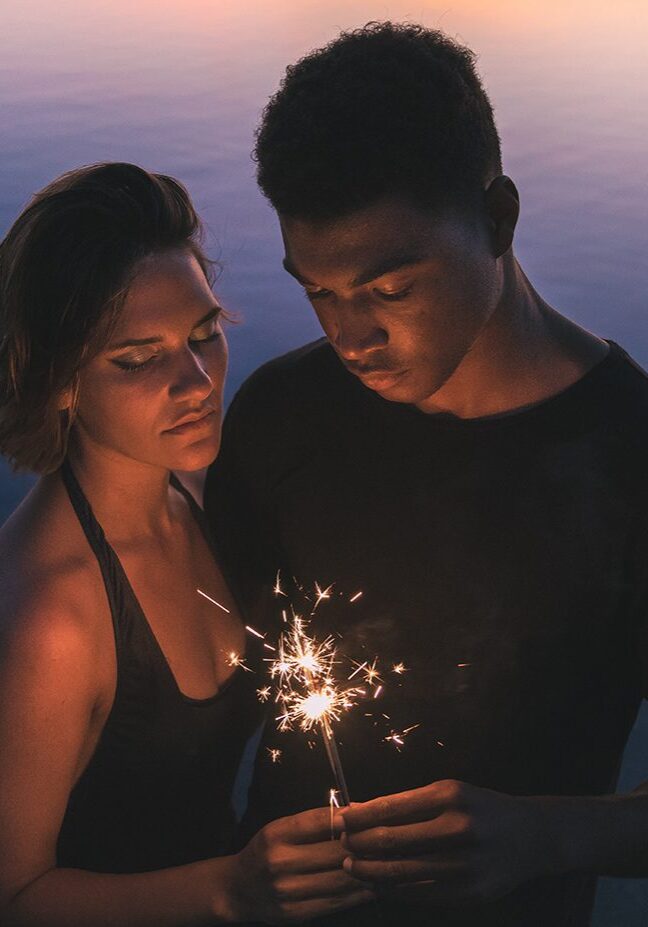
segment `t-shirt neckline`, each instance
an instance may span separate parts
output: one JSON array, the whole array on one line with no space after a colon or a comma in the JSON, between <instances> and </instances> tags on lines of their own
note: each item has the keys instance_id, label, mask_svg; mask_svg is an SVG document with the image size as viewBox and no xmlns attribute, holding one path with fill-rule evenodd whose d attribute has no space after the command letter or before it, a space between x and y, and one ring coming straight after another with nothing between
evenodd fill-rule
<instances>
[{"instance_id":1,"label":"t-shirt neckline","mask_svg":"<svg viewBox=\"0 0 648 927\"><path fill-rule=\"evenodd\" d=\"M380 403L399 408L400 413L419 422L428 422L431 428L435 427L462 430L505 427L525 423L548 412L555 412L577 400L584 391L589 389L623 357L624 351L617 343L609 339L603 339L609 347L608 352L577 380L562 390L531 405L492 415L469 418L463 418L445 413L426 413L412 404L389 402L364 386L362 390L370 393L372 399Z\"/></svg>"}]
</instances>

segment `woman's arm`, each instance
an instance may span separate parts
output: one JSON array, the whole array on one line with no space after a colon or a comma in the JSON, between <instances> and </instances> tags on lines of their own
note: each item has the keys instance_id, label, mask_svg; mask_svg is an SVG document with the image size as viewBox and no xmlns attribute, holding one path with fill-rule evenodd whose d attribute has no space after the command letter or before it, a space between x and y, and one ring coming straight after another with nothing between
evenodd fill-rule
<instances>
[{"instance_id":1,"label":"woman's arm","mask_svg":"<svg viewBox=\"0 0 648 927\"><path fill-rule=\"evenodd\" d=\"M0 603L0 622L3 629L0 662L0 920L4 927L185 927L260 919L281 922L299 920L354 905L372 896L340 867L344 855L338 841L331 841L328 809L320 809L269 824L240 854L142 874L106 874L56 867L56 843L70 794L92 751L91 732L99 698L98 669L105 659L81 615L88 614L79 586L76 606L31 595L29 605L19 609Z\"/></svg>"}]
</instances>

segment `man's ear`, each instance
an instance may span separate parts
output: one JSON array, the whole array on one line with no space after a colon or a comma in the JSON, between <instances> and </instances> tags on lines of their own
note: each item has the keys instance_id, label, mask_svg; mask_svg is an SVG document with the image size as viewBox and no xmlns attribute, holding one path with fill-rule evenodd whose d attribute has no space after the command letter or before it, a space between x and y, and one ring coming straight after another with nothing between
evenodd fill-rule
<instances>
[{"instance_id":1,"label":"man's ear","mask_svg":"<svg viewBox=\"0 0 648 927\"><path fill-rule=\"evenodd\" d=\"M512 245L516 225L518 220L520 208L520 200L518 191L513 181L505 175L500 175L491 182L484 194L484 199L486 211L491 224L491 232L494 251L494 255L497 259L507 252Z\"/></svg>"}]
</instances>

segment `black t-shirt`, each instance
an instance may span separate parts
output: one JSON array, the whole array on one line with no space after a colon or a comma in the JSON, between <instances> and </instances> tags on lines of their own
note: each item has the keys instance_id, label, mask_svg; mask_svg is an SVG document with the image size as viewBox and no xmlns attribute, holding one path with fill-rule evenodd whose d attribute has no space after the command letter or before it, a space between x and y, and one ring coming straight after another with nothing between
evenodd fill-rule
<instances>
[{"instance_id":1,"label":"black t-shirt","mask_svg":"<svg viewBox=\"0 0 648 927\"><path fill-rule=\"evenodd\" d=\"M613 792L623 749L645 690L643 631L648 603L648 376L617 346L577 383L552 398L516 413L472 420L423 413L413 406L385 401L347 372L324 340L264 365L240 389L226 418L222 450L207 479L206 509L239 595L264 625L277 605L271 593L278 568L305 588L335 586L316 613L316 631L341 633L340 648L358 660L379 657L385 688L372 704L348 713L335 728L352 799L361 800L450 777L512 794L590 795ZM384 923L520 927L588 924L594 880L573 876L530 883L498 902L459 911L381 901ZM248 833L272 818L326 803L331 780L322 746L309 747L304 733L279 733L271 718L257 761L246 825ZM332 919L335 924L364 924L362 910ZM415 726L400 746L389 733ZM281 762L271 763L268 746L282 748ZM375 923L375 911L366 910L366 923ZM399 662L407 672L392 672Z\"/></svg>"}]
</instances>

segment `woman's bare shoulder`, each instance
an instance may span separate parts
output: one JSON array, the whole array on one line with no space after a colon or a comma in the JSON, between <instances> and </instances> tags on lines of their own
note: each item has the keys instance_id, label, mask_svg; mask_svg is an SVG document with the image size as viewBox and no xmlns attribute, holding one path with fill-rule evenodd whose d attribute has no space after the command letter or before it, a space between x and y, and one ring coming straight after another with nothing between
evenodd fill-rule
<instances>
[{"instance_id":1,"label":"woman's bare shoulder","mask_svg":"<svg viewBox=\"0 0 648 927\"><path fill-rule=\"evenodd\" d=\"M100 571L59 478L55 474L41 479L0 529L0 627L3 639L52 633L57 626L59 635L64 625L70 633L76 633L90 645L97 637L101 624L102 609L106 608L106 598Z\"/></svg>"}]
</instances>

